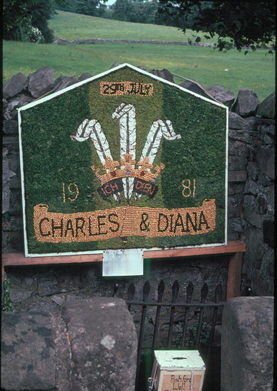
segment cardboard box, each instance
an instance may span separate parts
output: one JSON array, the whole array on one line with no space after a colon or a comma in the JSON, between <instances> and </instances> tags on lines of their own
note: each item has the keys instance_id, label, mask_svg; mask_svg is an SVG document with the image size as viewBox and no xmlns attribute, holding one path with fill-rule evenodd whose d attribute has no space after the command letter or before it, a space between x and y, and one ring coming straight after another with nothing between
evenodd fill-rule
<instances>
[{"instance_id":1,"label":"cardboard box","mask_svg":"<svg viewBox=\"0 0 277 391\"><path fill-rule=\"evenodd\" d=\"M149 391L201 391L202 389L205 371L206 370L205 365L198 351L196 350L161 350L157 351L154 351L154 362L152 371L152 375L149 382Z\"/></svg>"}]
</instances>

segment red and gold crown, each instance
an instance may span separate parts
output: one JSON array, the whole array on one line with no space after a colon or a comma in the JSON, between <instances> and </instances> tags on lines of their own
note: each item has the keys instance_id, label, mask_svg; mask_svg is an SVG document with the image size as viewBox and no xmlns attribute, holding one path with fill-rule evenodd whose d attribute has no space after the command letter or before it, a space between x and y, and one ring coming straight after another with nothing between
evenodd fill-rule
<instances>
[{"instance_id":1,"label":"red and gold crown","mask_svg":"<svg viewBox=\"0 0 277 391\"><path fill-rule=\"evenodd\" d=\"M157 176L159 175L161 170L165 168L165 165L162 163L154 167L149 161L148 157L144 157L141 161L137 162L132 158L132 154L124 154L124 158L119 162L114 160L109 157L106 158L102 169L94 166L89 167L94 171L96 176L100 181L102 185L112 180L122 178L128 178L130 177L135 178L142 179L146 181L154 181ZM99 172L104 170L106 171L102 174Z\"/></svg>"}]
</instances>

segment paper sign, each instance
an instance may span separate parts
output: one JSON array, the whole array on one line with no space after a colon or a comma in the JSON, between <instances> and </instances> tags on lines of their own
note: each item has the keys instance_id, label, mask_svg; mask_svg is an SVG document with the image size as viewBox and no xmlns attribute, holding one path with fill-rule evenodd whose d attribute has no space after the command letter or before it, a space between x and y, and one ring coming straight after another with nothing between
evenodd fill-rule
<instances>
[{"instance_id":1,"label":"paper sign","mask_svg":"<svg viewBox=\"0 0 277 391\"><path fill-rule=\"evenodd\" d=\"M103 260L102 273L103 277L124 276L143 275L143 251L139 249L130 249L126 250L107 250L103 252Z\"/></svg>"}]
</instances>

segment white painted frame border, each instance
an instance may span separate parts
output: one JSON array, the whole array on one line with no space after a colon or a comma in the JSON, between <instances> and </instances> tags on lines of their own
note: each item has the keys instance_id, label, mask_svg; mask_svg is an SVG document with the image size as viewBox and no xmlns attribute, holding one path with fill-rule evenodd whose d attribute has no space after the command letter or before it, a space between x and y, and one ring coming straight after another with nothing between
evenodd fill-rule
<instances>
[{"instance_id":1,"label":"white painted frame border","mask_svg":"<svg viewBox=\"0 0 277 391\"><path fill-rule=\"evenodd\" d=\"M173 87L217 106L224 108L226 111L226 148L225 171L225 225L224 230L225 241L222 243L216 243L191 246L183 246L141 249L145 252L155 250L159 250L178 249L207 247L227 245L228 208L228 141L229 119L229 108L220 102L210 99L189 90L174 83L161 78L128 63L124 63L113 68L67 87L63 89L36 100L17 109L18 113L19 146L20 173L21 175L21 189L22 201L23 223L24 247L24 253L25 257L37 257L60 256L99 254L108 249L89 251L63 252L59 253L35 254L28 252L28 246L26 224L25 184L24 175L23 153L21 118L21 111L24 111L43 103L76 88L103 77L123 68L129 68L134 70L151 78Z\"/></svg>"}]
</instances>

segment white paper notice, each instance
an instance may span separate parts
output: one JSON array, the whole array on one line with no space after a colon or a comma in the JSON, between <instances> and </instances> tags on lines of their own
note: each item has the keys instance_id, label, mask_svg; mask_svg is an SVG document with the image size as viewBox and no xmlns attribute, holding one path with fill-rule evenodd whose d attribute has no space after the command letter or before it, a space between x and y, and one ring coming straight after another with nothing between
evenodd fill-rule
<instances>
[{"instance_id":1,"label":"white paper notice","mask_svg":"<svg viewBox=\"0 0 277 391\"><path fill-rule=\"evenodd\" d=\"M143 275L143 249L127 249L125 250L105 250L103 253L103 258L102 271L103 277L118 276L124 276Z\"/></svg>"}]
</instances>

